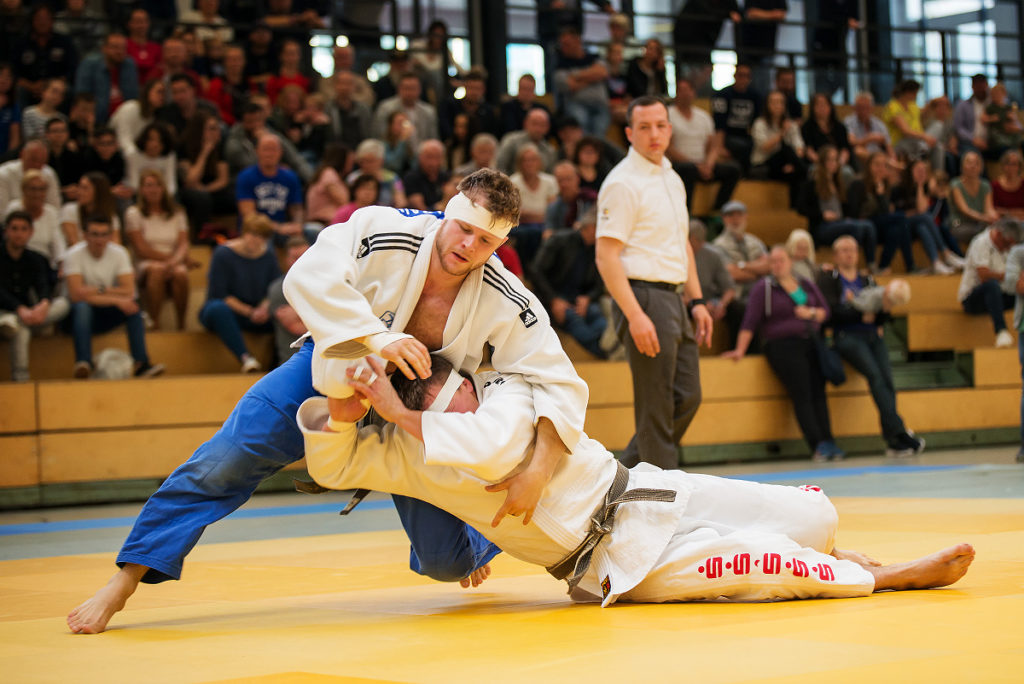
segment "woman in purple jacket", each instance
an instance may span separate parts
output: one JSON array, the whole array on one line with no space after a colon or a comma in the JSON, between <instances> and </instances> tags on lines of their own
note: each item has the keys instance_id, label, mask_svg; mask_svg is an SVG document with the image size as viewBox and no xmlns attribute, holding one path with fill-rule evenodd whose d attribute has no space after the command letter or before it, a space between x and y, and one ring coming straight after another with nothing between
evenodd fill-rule
<instances>
[{"instance_id":1,"label":"woman in purple jacket","mask_svg":"<svg viewBox=\"0 0 1024 684\"><path fill-rule=\"evenodd\" d=\"M814 283L793 275L791 259L783 246L774 246L770 254L771 275L756 282L751 288L746 311L735 349L724 353L724 357L740 360L746 352L755 331L763 342L763 352L770 366L785 388L793 404L798 423L816 461L839 460L845 455L833 440L825 391L825 378L822 372L815 340L822 323L829 318L829 308L823 295Z\"/></svg>"}]
</instances>

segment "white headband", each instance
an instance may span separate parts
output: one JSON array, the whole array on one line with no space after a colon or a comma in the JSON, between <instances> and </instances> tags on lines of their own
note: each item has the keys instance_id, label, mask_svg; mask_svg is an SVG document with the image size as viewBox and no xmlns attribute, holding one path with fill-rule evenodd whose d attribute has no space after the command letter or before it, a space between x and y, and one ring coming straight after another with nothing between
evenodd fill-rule
<instances>
[{"instance_id":1,"label":"white headband","mask_svg":"<svg viewBox=\"0 0 1024 684\"><path fill-rule=\"evenodd\" d=\"M463 193L459 192L450 199L444 210L445 218L461 220L473 226L484 230L500 238L505 238L511 229L515 227L516 223L495 217L490 211L475 203Z\"/></svg>"},{"instance_id":2,"label":"white headband","mask_svg":"<svg viewBox=\"0 0 1024 684\"><path fill-rule=\"evenodd\" d=\"M431 403L425 410L430 411L442 412L446 411L455 394L465 379L454 367L450 372L445 382Z\"/></svg>"}]
</instances>

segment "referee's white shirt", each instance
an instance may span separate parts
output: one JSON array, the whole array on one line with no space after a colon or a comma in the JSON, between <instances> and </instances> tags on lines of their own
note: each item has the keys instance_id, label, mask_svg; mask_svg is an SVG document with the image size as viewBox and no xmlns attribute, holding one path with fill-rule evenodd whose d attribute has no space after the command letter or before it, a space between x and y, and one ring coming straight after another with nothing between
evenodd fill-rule
<instances>
[{"instance_id":1,"label":"referee's white shirt","mask_svg":"<svg viewBox=\"0 0 1024 684\"><path fill-rule=\"evenodd\" d=\"M597 237L615 238L625 244L620 257L627 276L631 279L678 284L686 282L688 274L687 250L689 220L684 185L668 160L663 158L661 165L653 164L631 147L626 157L614 167L602 184L598 196Z\"/></svg>"}]
</instances>

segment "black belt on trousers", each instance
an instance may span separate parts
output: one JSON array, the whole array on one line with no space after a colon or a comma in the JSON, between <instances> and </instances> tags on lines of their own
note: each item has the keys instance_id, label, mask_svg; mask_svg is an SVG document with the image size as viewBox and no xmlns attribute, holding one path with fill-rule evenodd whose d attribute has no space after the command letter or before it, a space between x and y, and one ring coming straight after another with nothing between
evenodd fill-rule
<instances>
[{"instance_id":1,"label":"black belt on trousers","mask_svg":"<svg viewBox=\"0 0 1024 684\"><path fill-rule=\"evenodd\" d=\"M617 461L617 471L612 484L605 496L604 503L597 509L592 517L590 529L583 541L577 548L562 560L545 569L557 579L567 579L570 593L581 580L589 568L593 551L604 536L612 531L617 508L620 504L639 501L675 502L676 494L674 490L643 488L637 488L626 491L629 470Z\"/></svg>"},{"instance_id":2,"label":"black belt on trousers","mask_svg":"<svg viewBox=\"0 0 1024 684\"><path fill-rule=\"evenodd\" d=\"M674 292L679 292L681 285L672 283L648 281L633 279L629 279L628 281L631 285L639 287L645 287Z\"/></svg>"}]
</instances>

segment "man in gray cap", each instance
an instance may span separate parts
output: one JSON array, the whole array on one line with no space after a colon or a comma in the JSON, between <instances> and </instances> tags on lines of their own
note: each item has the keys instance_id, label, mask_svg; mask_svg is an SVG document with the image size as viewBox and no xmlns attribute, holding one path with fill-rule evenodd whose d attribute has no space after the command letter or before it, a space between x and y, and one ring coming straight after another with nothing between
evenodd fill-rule
<instances>
[{"instance_id":1,"label":"man in gray cap","mask_svg":"<svg viewBox=\"0 0 1024 684\"><path fill-rule=\"evenodd\" d=\"M747 209L744 203L737 200L731 200L722 207L722 215L724 230L712 243L724 254L727 268L737 286L737 296L726 315L726 322L730 329L730 340L735 341L746 305L750 286L760 278L769 274L768 249L763 241L747 232Z\"/></svg>"}]
</instances>

